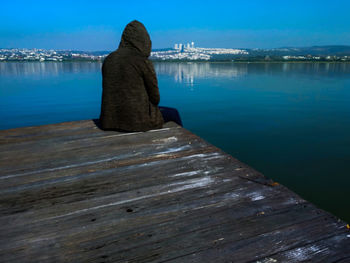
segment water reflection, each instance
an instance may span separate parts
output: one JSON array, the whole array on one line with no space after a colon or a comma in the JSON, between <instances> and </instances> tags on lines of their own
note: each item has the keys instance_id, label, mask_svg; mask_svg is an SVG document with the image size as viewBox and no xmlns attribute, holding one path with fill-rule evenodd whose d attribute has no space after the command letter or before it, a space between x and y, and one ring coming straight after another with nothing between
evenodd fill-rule
<instances>
[{"instance_id":1,"label":"water reflection","mask_svg":"<svg viewBox=\"0 0 350 263\"><path fill-rule=\"evenodd\" d=\"M217 63L192 63L156 62L155 65L155 69L158 75L170 75L174 77L175 82L185 83L191 86L194 84L195 78L227 77L232 78L237 78L247 74L248 70L248 64Z\"/></svg>"},{"instance_id":2,"label":"water reflection","mask_svg":"<svg viewBox=\"0 0 350 263\"><path fill-rule=\"evenodd\" d=\"M248 68L250 73L266 73L270 72L277 73L282 73L302 75L319 75L328 76L326 75L334 76L334 74L341 76L347 77L350 72L350 63L251 63Z\"/></svg>"},{"instance_id":3,"label":"water reflection","mask_svg":"<svg viewBox=\"0 0 350 263\"><path fill-rule=\"evenodd\" d=\"M309 77L315 75L329 76L346 77L350 74L350 63L205 63L163 62L154 62L155 68L158 75L168 75L173 76L175 82L184 83L189 85L193 85L196 78L239 78L249 74L281 74L290 76L297 75L299 76L304 75Z\"/></svg>"},{"instance_id":4,"label":"water reflection","mask_svg":"<svg viewBox=\"0 0 350 263\"><path fill-rule=\"evenodd\" d=\"M0 62L0 76L18 76L20 77L38 75L43 75L58 76L63 73L86 73L100 71L102 63L96 62L46 62L42 63L38 62Z\"/></svg>"},{"instance_id":5,"label":"water reflection","mask_svg":"<svg viewBox=\"0 0 350 263\"><path fill-rule=\"evenodd\" d=\"M346 77L350 74L350 63L210 63L206 62L202 63L184 62L154 62L155 68L158 75L163 75L172 76L176 82L185 83L193 85L196 78L239 78L249 74L278 74L299 75L305 75L309 76L316 75ZM57 76L63 73L87 73L100 72L102 63L98 62L46 62L42 63L38 62L0 62L0 76L21 76L46 75Z\"/></svg>"}]
</instances>

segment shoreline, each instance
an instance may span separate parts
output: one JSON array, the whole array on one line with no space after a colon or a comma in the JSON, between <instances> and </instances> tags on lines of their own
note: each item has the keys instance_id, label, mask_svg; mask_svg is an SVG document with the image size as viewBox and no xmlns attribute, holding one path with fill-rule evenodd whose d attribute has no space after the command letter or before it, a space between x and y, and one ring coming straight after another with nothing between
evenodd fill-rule
<instances>
[{"instance_id":1,"label":"shoreline","mask_svg":"<svg viewBox=\"0 0 350 263\"><path fill-rule=\"evenodd\" d=\"M324 64L328 63L328 64L332 63L333 64L349 64L350 62L350 61L194 61L162 60L151 60L152 62L157 63L190 63L188 64L195 63L214 63L247 64L254 64L252 63L259 64L275 64L296 63L307 63ZM0 61L0 63L19 63L17 62L24 63L72 63L76 62L83 63L81 62L92 63L103 63L103 61L91 60L77 60L55 61L28 61L18 60L15 60L11 61Z\"/></svg>"}]
</instances>

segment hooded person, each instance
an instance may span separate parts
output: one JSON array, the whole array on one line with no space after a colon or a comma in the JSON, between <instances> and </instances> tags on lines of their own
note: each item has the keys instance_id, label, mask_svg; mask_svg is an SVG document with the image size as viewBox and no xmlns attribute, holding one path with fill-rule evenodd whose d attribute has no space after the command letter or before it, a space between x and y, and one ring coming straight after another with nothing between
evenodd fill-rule
<instances>
[{"instance_id":1,"label":"hooded person","mask_svg":"<svg viewBox=\"0 0 350 263\"><path fill-rule=\"evenodd\" d=\"M134 131L144 131L162 128L164 121L158 106L160 98L156 74L152 63L148 58L151 52L151 42L149 34L143 24L135 20L125 27L118 49L107 56L103 63L102 70L103 84L102 101L100 119L101 128L107 130Z\"/></svg>"}]
</instances>

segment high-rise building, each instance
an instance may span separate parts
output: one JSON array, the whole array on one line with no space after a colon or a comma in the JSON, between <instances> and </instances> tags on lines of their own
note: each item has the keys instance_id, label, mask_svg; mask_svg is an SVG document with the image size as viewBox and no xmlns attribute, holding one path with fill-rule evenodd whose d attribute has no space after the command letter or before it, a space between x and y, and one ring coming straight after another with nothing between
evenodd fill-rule
<instances>
[{"instance_id":1,"label":"high-rise building","mask_svg":"<svg viewBox=\"0 0 350 263\"><path fill-rule=\"evenodd\" d=\"M175 44L174 47L175 50L179 49L178 48L178 44Z\"/></svg>"},{"instance_id":2,"label":"high-rise building","mask_svg":"<svg viewBox=\"0 0 350 263\"><path fill-rule=\"evenodd\" d=\"M191 48L194 48L194 42L191 42Z\"/></svg>"},{"instance_id":3,"label":"high-rise building","mask_svg":"<svg viewBox=\"0 0 350 263\"><path fill-rule=\"evenodd\" d=\"M178 49L181 51L183 51L183 44L181 42L178 46Z\"/></svg>"},{"instance_id":4,"label":"high-rise building","mask_svg":"<svg viewBox=\"0 0 350 263\"><path fill-rule=\"evenodd\" d=\"M189 49L190 49L190 43L187 43L186 48Z\"/></svg>"}]
</instances>

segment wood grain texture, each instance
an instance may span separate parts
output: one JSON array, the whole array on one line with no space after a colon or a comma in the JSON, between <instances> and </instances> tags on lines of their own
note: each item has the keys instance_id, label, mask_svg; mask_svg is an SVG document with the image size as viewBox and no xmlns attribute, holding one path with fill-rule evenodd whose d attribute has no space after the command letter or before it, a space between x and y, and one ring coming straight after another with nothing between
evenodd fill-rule
<instances>
[{"instance_id":1,"label":"wood grain texture","mask_svg":"<svg viewBox=\"0 0 350 263\"><path fill-rule=\"evenodd\" d=\"M92 120L86 120L33 127L29 127L0 131L0 262L261 262L265 263L280 262L350 262L350 232L345 223L304 200L284 186L280 185L186 130L169 122L163 129L140 133L122 133L100 130Z\"/></svg>"}]
</instances>

